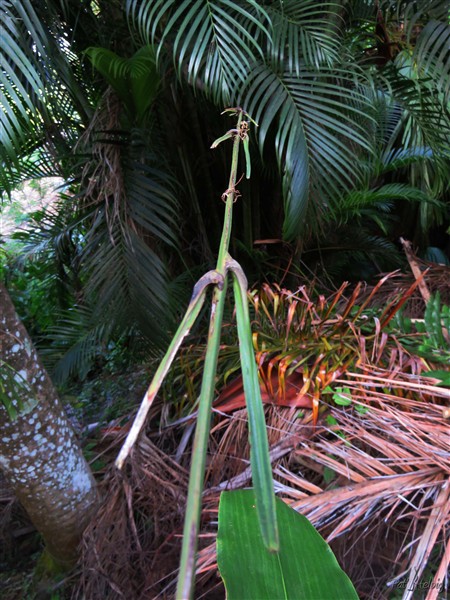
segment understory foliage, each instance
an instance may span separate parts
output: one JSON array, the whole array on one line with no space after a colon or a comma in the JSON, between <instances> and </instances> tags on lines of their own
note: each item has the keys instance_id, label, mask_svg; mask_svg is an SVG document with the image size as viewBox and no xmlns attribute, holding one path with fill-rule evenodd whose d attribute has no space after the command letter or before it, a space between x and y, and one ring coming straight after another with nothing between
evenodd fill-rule
<instances>
[{"instance_id":1,"label":"understory foliage","mask_svg":"<svg viewBox=\"0 0 450 600\"><path fill-rule=\"evenodd\" d=\"M402 265L397 238L406 237L439 262L448 261L449 74L447 2L432 0L420 3L382 1L358 2L272 1L135 0L103 2L13 0L1 6L0 17L4 33L2 48L2 130L0 188L7 194L24 178L60 175L68 184L58 209L64 216L52 225L43 219L38 226L55 250L46 260L64 260L59 278L77 268L75 303L62 319L84 324L78 336L98 340L133 332L143 335L156 352L164 348L197 274L212 264L221 229L226 155L220 147L213 156L208 148L223 128L217 114L229 105L242 105L259 125L251 127L252 181L238 184L244 198L236 204L232 245L233 255L241 262L251 282L283 280L294 288L300 273L314 271L338 283L343 277L358 280ZM76 362L68 360L64 373L76 373ZM55 348L55 355L64 356L63 348ZM64 301L54 308L67 311ZM61 254L61 244L71 251Z\"/></svg>"}]
</instances>

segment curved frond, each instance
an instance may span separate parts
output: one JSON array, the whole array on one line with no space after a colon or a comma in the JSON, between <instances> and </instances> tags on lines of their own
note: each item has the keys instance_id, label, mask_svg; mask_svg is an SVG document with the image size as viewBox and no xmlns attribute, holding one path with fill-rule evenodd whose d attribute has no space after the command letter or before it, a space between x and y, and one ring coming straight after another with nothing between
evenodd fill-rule
<instances>
[{"instance_id":1,"label":"curved frond","mask_svg":"<svg viewBox=\"0 0 450 600\"><path fill-rule=\"evenodd\" d=\"M261 151L272 127L276 130L275 144L278 161L283 174L283 186L285 205L284 237L289 240L300 234L305 225L304 220L308 210L321 211L339 198L344 191L350 189L362 176L357 167L357 152L371 152L371 143L367 136L367 124L370 117L370 109L365 94L355 89L353 81L343 72L325 70L315 71L302 70L299 77L288 72L280 76L264 66L254 70L240 102L259 124L258 134ZM311 198L315 199L316 207L307 206Z\"/></svg>"},{"instance_id":2,"label":"curved frond","mask_svg":"<svg viewBox=\"0 0 450 600\"><path fill-rule=\"evenodd\" d=\"M260 39L269 37L268 29L270 21L264 9L254 0L240 3L230 0L186 0L179 2L172 0L128 0L126 6L128 16L133 27L137 28L142 37L148 43L157 44L159 56L164 52L165 45L170 42L173 52L173 58L179 76L185 73L190 84L196 85L199 78L206 94L211 94L215 101L227 104L235 97L238 89L244 84L257 58L263 59L263 52Z\"/></svg>"},{"instance_id":3,"label":"curved frond","mask_svg":"<svg viewBox=\"0 0 450 600\"><path fill-rule=\"evenodd\" d=\"M413 59L417 64L418 71L422 76L431 77L436 88L440 92L444 95L444 101L448 101L450 93L450 26L448 22L441 22L433 20L426 24L419 36L413 55Z\"/></svg>"},{"instance_id":4,"label":"curved frond","mask_svg":"<svg viewBox=\"0 0 450 600\"><path fill-rule=\"evenodd\" d=\"M85 50L85 54L90 60L95 69L96 69L107 79L108 83L118 91L115 84L115 79L123 79L130 73L130 67L128 59L117 55L116 53L106 48L98 47L90 47Z\"/></svg>"},{"instance_id":5,"label":"curved frond","mask_svg":"<svg viewBox=\"0 0 450 600\"><path fill-rule=\"evenodd\" d=\"M126 187L128 199L129 215L142 227L157 239L173 247L177 247L177 237L179 214L176 200L167 180L161 181L161 171L140 163L132 163L126 172Z\"/></svg>"},{"instance_id":6,"label":"curved frond","mask_svg":"<svg viewBox=\"0 0 450 600\"><path fill-rule=\"evenodd\" d=\"M173 315L170 293L170 276L168 268L167 253L170 248L178 251L179 209L172 180L155 162L155 158L147 154L144 161L124 160L122 181L113 218L108 213L108 203L113 199L106 197L86 219L89 230L86 237L86 246L83 252L83 263L87 276L86 292L89 298L95 300L97 318L101 321L103 315L123 329L131 324L147 335L150 340L158 346L165 343L172 324Z\"/></svg>"},{"instance_id":7,"label":"curved frond","mask_svg":"<svg viewBox=\"0 0 450 600\"><path fill-rule=\"evenodd\" d=\"M122 331L131 326L137 326L148 335L149 339L158 346L163 345L167 340L168 332L167 327L171 320L171 316L165 308L169 305L168 294L169 274L164 260L137 235L133 228L118 224L110 231L102 220L90 233L84 256L85 265L89 278L85 287L88 297L95 301L95 317L99 323L106 318Z\"/></svg>"},{"instance_id":8,"label":"curved frond","mask_svg":"<svg viewBox=\"0 0 450 600\"><path fill-rule=\"evenodd\" d=\"M0 85L0 125L2 133L2 152L14 160L18 148L24 143L29 129L33 129L33 122L38 118L36 105L43 97L45 86L45 73L39 60L39 53L45 53L46 36L39 24L39 20L30 1L26 0L22 2L0 3L0 28L2 32L2 41L0 55L2 67ZM28 35L34 40L35 49L31 48L28 42Z\"/></svg>"},{"instance_id":9,"label":"curved frond","mask_svg":"<svg viewBox=\"0 0 450 600\"><path fill-rule=\"evenodd\" d=\"M403 23L403 28L409 41L415 36L415 28L421 25L424 21L432 19L443 21L448 21L449 8L447 0L422 0L419 2L412 2L409 0L401 0L400 2L395 0L384 0L380 3L382 10L391 11L399 23Z\"/></svg>"},{"instance_id":10,"label":"curved frond","mask_svg":"<svg viewBox=\"0 0 450 600\"><path fill-rule=\"evenodd\" d=\"M377 174L395 171L421 162L433 160L433 153L431 148L417 146L412 148L406 148L395 149L384 153L382 157L382 164L380 169Z\"/></svg>"},{"instance_id":11,"label":"curved frond","mask_svg":"<svg viewBox=\"0 0 450 600\"><path fill-rule=\"evenodd\" d=\"M9 195L15 187L22 182L31 179L36 179L59 176L60 174L59 170L55 165L48 151L43 148L39 148L30 155L22 157L20 161L20 168L13 162L5 161L0 164L0 198L3 192Z\"/></svg>"},{"instance_id":12,"label":"curved frond","mask_svg":"<svg viewBox=\"0 0 450 600\"><path fill-rule=\"evenodd\" d=\"M316 251L320 257L320 265L330 277L342 280L355 280L368 279L376 273L393 270L401 266L403 258L396 245L384 237L375 235L365 226L360 223L351 222L339 226L335 224L332 231L329 231L328 243L323 243Z\"/></svg>"},{"instance_id":13,"label":"curved frond","mask_svg":"<svg viewBox=\"0 0 450 600\"><path fill-rule=\"evenodd\" d=\"M339 33L342 5L337 2L318 2L314 0L290 0L271 4L267 8L273 27L272 43L268 50L275 70L279 68L299 75L301 65L318 68L322 65L330 66L339 60L342 37Z\"/></svg>"},{"instance_id":14,"label":"curved frond","mask_svg":"<svg viewBox=\"0 0 450 600\"><path fill-rule=\"evenodd\" d=\"M51 369L54 380L58 383L63 383L71 376L77 375L82 381L94 364L96 358L111 334L111 325L104 319L101 323L95 318L92 310L84 306L76 306L63 313L57 324L51 327L46 336L46 345L41 351L47 366Z\"/></svg>"},{"instance_id":15,"label":"curved frond","mask_svg":"<svg viewBox=\"0 0 450 600\"><path fill-rule=\"evenodd\" d=\"M2 166L0 174L0 188L9 192L12 182L17 178L15 173L22 168L22 160L28 164L31 158L44 155L50 158L55 168L70 170L71 161L67 159L82 127L80 114L89 115L89 100L73 74L74 65L79 65L78 59L70 49L66 38L59 28L58 17L51 6L42 7L42 3L35 3L30 0L1 2L0 11L0 28L2 32L2 43L0 49L2 68L0 76L0 128L2 136L0 151Z\"/></svg>"},{"instance_id":16,"label":"curved frond","mask_svg":"<svg viewBox=\"0 0 450 600\"><path fill-rule=\"evenodd\" d=\"M128 110L130 116L139 123L154 100L160 84L160 78L157 72L155 63L156 59L154 50L152 46L146 45L138 50L134 55L128 58L121 57L107 48L97 47L90 47L85 50L85 54L91 61L94 68L98 70L108 83L112 87Z\"/></svg>"},{"instance_id":17,"label":"curved frond","mask_svg":"<svg viewBox=\"0 0 450 600\"><path fill-rule=\"evenodd\" d=\"M398 57L397 64L392 64L384 70L383 75L389 86L389 93L394 101L402 108L401 128L398 132L402 137L402 145L405 150L417 148L429 148L433 154L434 162L444 175L448 169L447 161L449 157L448 146L450 127L450 114L448 108L442 104L430 90L429 81L418 77L415 72L411 61L406 55Z\"/></svg>"},{"instance_id":18,"label":"curved frond","mask_svg":"<svg viewBox=\"0 0 450 600\"><path fill-rule=\"evenodd\" d=\"M375 189L365 190L354 190L343 199L341 207L342 212L353 211L368 206L376 206L379 208L390 209L393 205L393 201L399 199L415 201L428 201L429 199L425 193L421 190L406 184L396 183L391 183Z\"/></svg>"}]
</instances>

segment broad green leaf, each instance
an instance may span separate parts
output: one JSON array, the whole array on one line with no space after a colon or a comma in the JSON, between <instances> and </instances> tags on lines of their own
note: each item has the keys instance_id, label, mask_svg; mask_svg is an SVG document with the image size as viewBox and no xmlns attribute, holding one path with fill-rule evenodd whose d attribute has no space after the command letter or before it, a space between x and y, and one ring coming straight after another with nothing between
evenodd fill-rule
<instances>
[{"instance_id":1,"label":"broad green leaf","mask_svg":"<svg viewBox=\"0 0 450 600\"><path fill-rule=\"evenodd\" d=\"M338 425L338 420L337 422L336 418L331 415L327 415L326 418L326 422L329 427Z\"/></svg>"},{"instance_id":2,"label":"broad green leaf","mask_svg":"<svg viewBox=\"0 0 450 600\"><path fill-rule=\"evenodd\" d=\"M288 506L281 499L276 499L276 512L279 525L280 547L278 552L270 552L265 548L260 533L253 489L222 493L219 508L219 525L217 541L217 556L220 573L225 585L228 600L301 600L318 600L333 599L352 600L358 597L348 576L343 572L329 546L306 518Z\"/></svg>"},{"instance_id":3,"label":"broad green leaf","mask_svg":"<svg viewBox=\"0 0 450 600\"><path fill-rule=\"evenodd\" d=\"M129 59L130 67L130 83L133 100L136 110L136 121L140 122L155 99L157 95L161 81L156 68L156 62L154 49L150 46L145 46L139 50Z\"/></svg>"},{"instance_id":4,"label":"broad green leaf","mask_svg":"<svg viewBox=\"0 0 450 600\"><path fill-rule=\"evenodd\" d=\"M119 57L116 53L105 48L97 47L90 47L85 50L86 55L90 60L94 68L99 71L109 84L115 91L120 98L126 103L129 98L129 88L127 84L127 78L130 69L129 64L126 58Z\"/></svg>"},{"instance_id":5,"label":"broad green leaf","mask_svg":"<svg viewBox=\"0 0 450 600\"><path fill-rule=\"evenodd\" d=\"M335 480L337 474L335 470L327 466L324 466L323 474L323 478L326 484L328 484Z\"/></svg>"},{"instance_id":6,"label":"broad green leaf","mask_svg":"<svg viewBox=\"0 0 450 600\"><path fill-rule=\"evenodd\" d=\"M131 58L124 58L105 48L99 47L91 47L86 49L85 53L91 61L95 69L99 71L108 83L115 91L132 117L139 123L156 97L160 83L160 78L156 69L156 62L154 49L149 44L139 49Z\"/></svg>"}]
</instances>

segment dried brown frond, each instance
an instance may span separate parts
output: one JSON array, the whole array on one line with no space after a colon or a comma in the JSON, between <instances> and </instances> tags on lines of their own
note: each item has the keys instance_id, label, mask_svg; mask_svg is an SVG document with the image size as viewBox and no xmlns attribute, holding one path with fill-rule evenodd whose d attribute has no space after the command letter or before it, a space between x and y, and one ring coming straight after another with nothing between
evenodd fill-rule
<instances>
[{"instance_id":1,"label":"dried brown frond","mask_svg":"<svg viewBox=\"0 0 450 600\"><path fill-rule=\"evenodd\" d=\"M412 590L414 582L424 578L424 570L436 568L441 575L441 589L449 562L447 539L450 523L450 431L439 402L450 398L450 391L427 384L427 379L416 377L413 382L407 373L398 373L395 380L379 370L371 376L379 380L370 382L350 372L341 380L352 390L353 406L342 408L330 405L326 411L333 424L329 425L324 418L316 429L312 428L308 419L294 420L288 409L276 408L276 415L268 414L268 429L277 432L278 441L271 445L276 492L292 507L306 515L333 546L344 568L352 578L361 596L369 598L386 598L390 595L388 584L394 585L399 582ZM210 509L218 499L218 491L250 484L250 473L247 468L239 480L239 475L208 491L205 500ZM199 573L215 569L215 549L213 543L199 554ZM231 418L226 435L236 432L233 439L234 448L245 448L245 440L239 441L238 430ZM363 415L355 409L357 405L369 408ZM401 397L400 390L412 397ZM280 453L280 442L284 442L284 447Z\"/></svg>"},{"instance_id":2,"label":"dried brown frond","mask_svg":"<svg viewBox=\"0 0 450 600\"><path fill-rule=\"evenodd\" d=\"M188 475L184 469L143 434L140 439L138 446L128 463L124 474L112 468L102 484L101 489L104 500L94 520L84 535L82 553L82 576L74 598L124 598L134 600L156 597L163 584L160 580L177 568L179 544L174 532L180 532L183 520Z\"/></svg>"},{"instance_id":3,"label":"dried brown frond","mask_svg":"<svg viewBox=\"0 0 450 600\"><path fill-rule=\"evenodd\" d=\"M114 225L118 223L120 227L126 215L126 198L122 164L122 146L120 117L121 113L120 101L112 89L108 87L88 127L78 143L80 147L89 149L92 155L92 159L86 163L82 173L82 181L84 188L82 199L85 206L96 206L104 210L112 244L116 241L113 235ZM127 220L129 226L132 221Z\"/></svg>"},{"instance_id":4,"label":"dried brown frond","mask_svg":"<svg viewBox=\"0 0 450 600\"><path fill-rule=\"evenodd\" d=\"M397 339L383 331L380 320L374 319L373 333L362 334L356 320L362 313L361 308L349 319L352 308L361 302L359 287L347 300L343 295L345 286L328 301L312 302L306 290L301 290L302 306L298 295L265 286L262 296L254 295L253 299L257 313L256 330L266 334L257 318L259 311L277 332L285 353L274 344L272 354L268 335L263 338L265 352L257 362L276 370L288 357L289 350L302 358L291 361L296 366L307 355L321 357L302 364L302 372L312 378L316 372L313 390L319 390L322 416L317 428L312 428L308 409L303 420L295 419L296 413L280 407L266 411L276 492L295 508L308 516L335 548L344 567L354 579L360 594L368 598L387 598L390 594L388 584L404 584L408 589L428 571L435 569L435 589L439 579L442 588L449 562L446 538L450 522L446 491L450 474L450 437L446 417L450 396L450 392L422 375L428 367L421 358L410 354ZM227 447L233 449L232 463L236 468L241 459L243 471L231 473L225 468L230 464L222 458L219 466L223 481L206 491L206 504L212 509L220 491L250 485L246 429L235 421L245 419L245 412L239 411L218 423ZM325 392L330 381L346 389L351 398L351 407L339 408ZM211 545L200 554L199 572L214 568L215 545ZM417 281L400 296L392 297L385 310L392 316L407 295L413 294ZM363 309L373 302L381 287L381 282L363 301ZM291 337L285 339L279 320L285 318ZM338 310L337 318L333 317L330 306ZM343 369L342 353L346 354L346 365ZM383 305L387 301L383 290Z\"/></svg>"},{"instance_id":5,"label":"dried brown frond","mask_svg":"<svg viewBox=\"0 0 450 600\"><path fill-rule=\"evenodd\" d=\"M415 259L423 274L427 270L424 280L432 295L439 291L442 303L450 305L450 267L422 260L416 257ZM414 274L410 271L403 273L399 272L393 275L383 286L383 294L375 295L371 301L370 306L383 306L396 298L401 297L413 284L415 280ZM416 288L404 309L404 314L412 318L422 318L425 306L425 302L419 289L420 288ZM373 291L373 286L368 286L361 296L361 298L365 298Z\"/></svg>"}]
</instances>

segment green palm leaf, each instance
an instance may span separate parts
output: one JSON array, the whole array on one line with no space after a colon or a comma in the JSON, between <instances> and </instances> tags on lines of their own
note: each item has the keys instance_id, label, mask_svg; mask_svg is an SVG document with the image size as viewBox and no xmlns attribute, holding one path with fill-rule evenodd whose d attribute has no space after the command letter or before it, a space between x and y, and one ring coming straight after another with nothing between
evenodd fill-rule
<instances>
[{"instance_id":1,"label":"green palm leaf","mask_svg":"<svg viewBox=\"0 0 450 600\"><path fill-rule=\"evenodd\" d=\"M75 375L83 379L94 365L94 362L111 335L111 324L104 320L100 322L95 318L94 313L88 306L76 306L61 314L57 324L50 328L44 340L45 346L41 351L47 366L51 369L54 380L59 383L63 383L71 376Z\"/></svg>"},{"instance_id":2,"label":"green palm leaf","mask_svg":"<svg viewBox=\"0 0 450 600\"><path fill-rule=\"evenodd\" d=\"M95 305L95 318L102 323L106 318L122 332L135 325L148 336L149 340L162 348L167 340L172 315L168 314L164 307L169 305L168 297L169 274L163 259L138 236L132 227L116 225L113 230L108 229L104 223L90 233L84 257L89 276L86 286L86 294Z\"/></svg>"},{"instance_id":3,"label":"green palm leaf","mask_svg":"<svg viewBox=\"0 0 450 600\"><path fill-rule=\"evenodd\" d=\"M3 191L8 194L20 183L26 180L48 177L55 177L60 175L60 171L54 163L53 158L46 148L38 148L37 150L28 155L21 157L20 166L13 162L5 161L0 164L0 192Z\"/></svg>"},{"instance_id":4,"label":"green palm leaf","mask_svg":"<svg viewBox=\"0 0 450 600\"><path fill-rule=\"evenodd\" d=\"M136 162L132 162L126 172L126 190L128 199L129 215L140 225L157 239L173 247L177 248L177 234L179 214L179 208L173 191L170 186L171 182L167 177L161 180L161 171L150 166Z\"/></svg>"},{"instance_id":5,"label":"green palm leaf","mask_svg":"<svg viewBox=\"0 0 450 600\"><path fill-rule=\"evenodd\" d=\"M38 118L36 104L43 96L45 85L44 74L38 59L38 52L44 52L46 37L39 25L39 20L30 2L26 0L22 2L15 1L0 4L0 25L2 32L2 42L0 52L2 67L0 86L0 124L2 132L2 152L14 160L18 149L26 139L28 130L33 128L33 122ZM29 36L35 41L36 51L29 47L27 31L29 26Z\"/></svg>"},{"instance_id":6,"label":"green palm leaf","mask_svg":"<svg viewBox=\"0 0 450 600\"><path fill-rule=\"evenodd\" d=\"M444 95L444 102L449 101L450 87L450 48L449 44L450 36L450 24L433 20L426 24L419 37L414 50L413 58L417 65L418 72L423 76L431 77L436 88L440 92Z\"/></svg>"},{"instance_id":7,"label":"green palm leaf","mask_svg":"<svg viewBox=\"0 0 450 600\"><path fill-rule=\"evenodd\" d=\"M156 70L154 49L147 45L138 50L132 57L128 58L121 57L106 48L98 47L91 47L86 49L85 53L89 58L96 69L100 72L122 101L132 120L140 124L156 97L161 82Z\"/></svg>"},{"instance_id":8,"label":"green palm leaf","mask_svg":"<svg viewBox=\"0 0 450 600\"><path fill-rule=\"evenodd\" d=\"M416 187L410 185L398 183L393 183L384 185L378 188L370 189L357 189L353 190L347 195L343 197L333 216L333 221L340 223L346 223L355 218L362 218L366 224L369 220L374 221L385 235L388 235L388 229L389 221L385 216L395 208L395 201L401 200L414 201L421 204L421 206L433 205L438 209L445 211L445 205L432 198L424 191Z\"/></svg>"},{"instance_id":9,"label":"green palm leaf","mask_svg":"<svg viewBox=\"0 0 450 600\"><path fill-rule=\"evenodd\" d=\"M406 184L396 183L391 183L375 189L365 190L353 190L345 199L342 203L342 207L343 211L351 208L354 209L370 205L391 206L394 200L399 199L422 202L430 201L430 199L423 190L414 187Z\"/></svg>"},{"instance_id":10,"label":"green palm leaf","mask_svg":"<svg viewBox=\"0 0 450 600\"><path fill-rule=\"evenodd\" d=\"M272 43L268 50L276 70L279 66L282 70L286 69L292 73L300 75L300 64L305 63L307 67L314 67L318 68L322 65L330 66L339 60L342 38L338 31L339 21L339 14L343 7L338 2L318 2L314 0L290 0L280 3L275 3L267 7L267 11L271 19L273 27Z\"/></svg>"},{"instance_id":11,"label":"green palm leaf","mask_svg":"<svg viewBox=\"0 0 450 600\"><path fill-rule=\"evenodd\" d=\"M157 164L154 156L146 152L141 161L125 159L123 169L123 185L117 211L113 216L108 216L108 198L84 218L89 229L86 235L86 243L83 253L83 265L88 277L86 292L91 301L95 301L97 318L101 320L103 315L108 315L108 320L113 321L123 330L131 325L136 326L152 341L159 346L163 346L167 339L174 315L174 304L171 300L167 253L169 249L178 251L179 207L175 196L173 181Z\"/></svg>"},{"instance_id":12,"label":"green palm leaf","mask_svg":"<svg viewBox=\"0 0 450 600\"><path fill-rule=\"evenodd\" d=\"M228 104L236 95L238 88L243 85L257 58L263 58L263 51L259 42L260 38L269 36L268 27L270 22L264 9L256 2L252 0L240 3L230 0L186 0L179 3L174 0L147 0L142 2L135 0L128 0L126 6L128 17L147 43L157 44L159 56L164 52L165 46L169 41L173 50L173 56L179 77L185 73L189 82L195 86L200 79L206 93L211 94L215 101Z\"/></svg>"},{"instance_id":13,"label":"green palm leaf","mask_svg":"<svg viewBox=\"0 0 450 600\"><path fill-rule=\"evenodd\" d=\"M276 129L275 146L280 168L284 171L283 188L285 203L285 219L283 235L287 239L292 239L302 232L306 214L310 211L320 212L334 199L338 199L344 191L350 189L362 176L355 166L357 153L355 149L371 151L370 142L367 138L367 125L370 108L367 104L366 95L354 89L353 83L345 73L325 70L315 71L302 70L299 77L288 72L281 76L262 64L252 72L247 88L243 92L242 103L259 124L258 132L261 151L272 127ZM308 204L313 195L319 201L314 208Z\"/></svg>"},{"instance_id":14,"label":"green palm leaf","mask_svg":"<svg viewBox=\"0 0 450 600\"><path fill-rule=\"evenodd\" d=\"M450 116L448 111L430 90L431 80L419 78L409 57L405 55L399 57L396 65L392 64L382 73L389 86L388 92L402 110L401 124L402 144L405 149L428 147L433 153L435 164L445 172L447 171L448 147L448 134L450 127Z\"/></svg>"},{"instance_id":15,"label":"green palm leaf","mask_svg":"<svg viewBox=\"0 0 450 600\"><path fill-rule=\"evenodd\" d=\"M60 30L57 14L49 3L43 8L40 3L34 3L30 0L1 2L0 11L0 28L2 32L2 44L0 48L0 58L2 65L0 80L0 127L2 135L0 150L0 188L9 192L12 184L17 181L22 159L28 164L35 158L39 161L44 156L51 157L51 162L70 171L71 161L67 159L78 137L81 126L80 113L85 117L90 113L89 103L73 73L77 60Z\"/></svg>"},{"instance_id":16,"label":"green palm leaf","mask_svg":"<svg viewBox=\"0 0 450 600\"><path fill-rule=\"evenodd\" d=\"M396 149L383 153L380 169L377 174L394 171L422 162L432 160L433 156L432 150L430 148L417 146L417 147L403 149L405 148Z\"/></svg>"},{"instance_id":17,"label":"green palm leaf","mask_svg":"<svg viewBox=\"0 0 450 600\"><path fill-rule=\"evenodd\" d=\"M403 0L399 2L392 0L384 0L383 7L387 11L391 10L397 21L402 23L408 40L410 41L415 35L415 27L420 26L424 21L432 19L443 21L448 21L449 8L447 0L423 0L420 2L412 2L409 0Z\"/></svg>"},{"instance_id":18,"label":"green palm leaf","mask_svg":"<svg viewBox=\"0 0 450 600\"><path fill-rule=\"evenodd\" d=\"M327 243L323 242L320 247L315 250L320 258L315 268L325 268L327 276L341 281L350 279L359 280L363 278L368 279L377 273L395 269L401 266L403 258L396 245L385 238L375 235L364 225L359 221L340 226L334 224L332 229L328 229ZM364 222L369 221L365 214Z\"/></svg>"}]
</instances>

